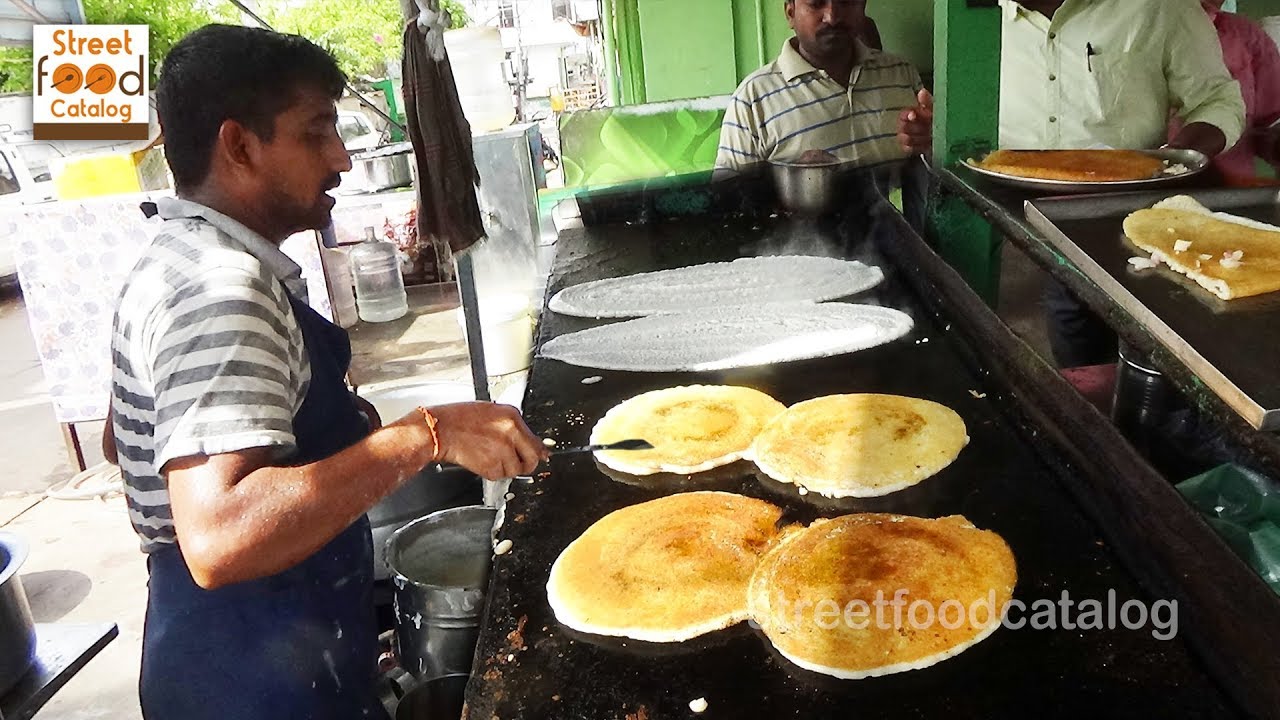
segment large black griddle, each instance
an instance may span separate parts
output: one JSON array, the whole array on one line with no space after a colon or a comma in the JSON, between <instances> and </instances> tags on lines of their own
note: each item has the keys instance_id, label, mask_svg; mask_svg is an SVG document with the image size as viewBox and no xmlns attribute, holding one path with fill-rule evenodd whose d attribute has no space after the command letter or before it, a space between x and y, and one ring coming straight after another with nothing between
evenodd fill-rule
<instances>
[{"instance_id":1,"label":"large black griddle","mask_svg":"<svg viewBox=\"0 0 1280 720\"><path fill-rule=\"evenodd\" d=\"M1274 642L1280 614L1263 586L1177 498L1082 399L1061 393L1065 385L991 317L899 216L882 209L838 223L800 221L768 216L701 217L650 224L612 224L562 234L549 292L588 280L782 250L834 252L883 267L887 283L853 300L890 305L914 315L916 330L894 344L844 357L713 373L655 375L601 371L538 358L534 363L524 407L532 430L566 445L585 443L593 423L615 404L644 391L692 383L738 383L756 387L789 404L827 394L854 392L898 393L935 400L955 409L967 422L971 442L953 465L911 491L875 500L826 501L757 479L749 463L733 471L647 483L608 478L590 457L558 458L532 482L516 480L500 537L514 541L512 551L496 559L468 701L470 718L690 718L689 702L702 696L710 705L704 717L746 718L893 717L1241 717L1241 704L1278 696L1266 682L1275 664L1232 675L1223 668L1241 659L1239 642ZM1153 599L1152 593L1184 600L1181 636L1173 641L1154 640L1149 632L1056 630L998 632L972 649L933 668L864 681L838 681L799 669L777 655L760 633L745 624L680 645L655 645L581 635L558 625L547 604L545 586L550 566L563 548L606 513L679 490L722 489L776 502L797 518L873 509L934 517L958 513L1006 538L1019 561L1018 599L1058 598L1064 589L1079 598ZM1219 568L1217 580L1232 582L1240 613L1253 613L1255 626L1226 638L1235 619L1208 612L1218 600L1212 590L1186 589L1187 577L1170 577L1198 564ZM542 314L539 342L595 323L549 313ZM1160 544L1165 532L1195 545L1193 552ZM1158 528L1136 523L1146 513L1160 513ZM1126 465L1127 481L1104 475ZM581 380L602 375L599 384L583 385Z\"/></svg>"}]
</instances>

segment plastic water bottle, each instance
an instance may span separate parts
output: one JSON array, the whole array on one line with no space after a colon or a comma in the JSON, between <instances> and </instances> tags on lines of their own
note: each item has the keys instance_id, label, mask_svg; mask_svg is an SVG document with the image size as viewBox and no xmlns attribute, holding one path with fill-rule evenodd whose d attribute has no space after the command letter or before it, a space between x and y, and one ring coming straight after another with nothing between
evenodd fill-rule
<instances>
[{"instance_id":1,"label":"plastic water bottle","mask_svg":"<svg viewBox=\"0 0 1280 720\"><path fill-rule=\"evenodd\" d=\"M367 227L365 231L366 241L350 250L351 267L355 281L357 306L360 319L367 322L388 322L403 317L408 311L406 294L401 273L398 250L394 244L378 240L372 227Z\"/></svg>"}]
</instances>

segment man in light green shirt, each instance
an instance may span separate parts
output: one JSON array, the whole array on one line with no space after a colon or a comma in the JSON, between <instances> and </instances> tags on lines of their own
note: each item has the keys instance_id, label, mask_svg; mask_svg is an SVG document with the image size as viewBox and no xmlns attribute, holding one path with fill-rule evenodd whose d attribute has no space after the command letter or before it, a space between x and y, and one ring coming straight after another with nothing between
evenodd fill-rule
<instances>
[{"instance_id":1,"label":"man in light green shirt","mask_svg":"<svg viewBox=\"0 0 1280 720\"><path fill-rule=\"evenodd\" d=\"M1000 147L1013 149L1156 148L1165 144L1171 115L1186 123L1169 146L1196 150L1212 157L1235 145L1244 130L1245 107L1240 89L1226 69L1215 29L1196 0L999 0L1003 11L1000 116ZM1059 283L1050 279L1045 290L1048 331L1055 361L1062 368L1114 363L1118 343L1114 331Z\"/></svg>"},{"instance_id":2,"label":"man in light green shirt","mask_svg":"<svg viewBox=\"0 0 1280 720\"><path fill-rule=\"evenodd\" d=\"M1215 30L1196 0L1000 0L1003 10L1000 122L1000 146L1019 149L1058 149L1102 146L1133 149L1154 148L1165 144L1171 112L1186 123L1185 129L1169 144L1214 155L1235 144L1243 131L1245 110L1239 87L1226 70Z\"/></svg>"}]
</instances>

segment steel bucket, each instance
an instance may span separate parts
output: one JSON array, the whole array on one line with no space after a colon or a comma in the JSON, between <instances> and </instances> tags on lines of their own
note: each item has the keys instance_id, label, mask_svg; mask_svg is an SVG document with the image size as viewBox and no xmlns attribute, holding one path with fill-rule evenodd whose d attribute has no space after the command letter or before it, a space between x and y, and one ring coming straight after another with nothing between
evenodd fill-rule
<instances>
[{"instance_id":1,"label":"steel bucket","mask_svg":"<svg viewBox=\"0 0 1280 720\"><path fill-rule=\"evenodd\" d=\"M387 544L386 558L394 579L394 606L396 630L396 652L402 667L422 681L445 675L470 672L483 614L493 553L493 531L497 510L478 506L470 506L439 511L406 525L394 533Z\"/></svg>"},{"instance_id":2,"label":"steel bucket","mask_svg":"<svg viewBox=\"0 0 1280 720\"><path fill-rule=\"evenodd\" d=\"M33 617L18 572L28 556L28 545L22 538L11 533L0 532L0 696L13 687L26 673L33 661L36 641Z\"/></svg>"},{"instance_id":3,"label":"steel bucket","mask_svg":"<svg viewBox=\"0 0 1280 720\"><path fill-rule=\"evenodd\" d=\"M465 692L469 676L465 674L452 674L432 679L410 690L396 705L395 720L459 720L465 703Z\"/></svg>"},{"instance_id":4,"label":"steel bucket","mask_svg":"<svg viewBox=\"0 0 1280 720\"><path fill-rule=\"evenodd\" d=\"M385 556L388 541L395 531L412 521L440 510L478 504L483 500L484 483L479 477L464 468L453 466L430 465L418 473L395 492L385 498L368 511L375 550L375 580L384 580L392 577Z\"/></svg>"},{"instance_id":5,"label":"steel bucket","mask_svg":"<svg viewBox=\"0 0 1280 720\"><path fill-rule=\"evenodd\" d=\"M434 464L428 466L368 511L375 551L375 580L389 580L392 574L384 561L387 542L395 531L412 521L440 510L482 503L485 483L474 474L458 466L442 466ZM475 400L474 388L470 384L433 382L420 382L361 392L361 396L375 406L384 423L390 423L414 411L419 406L430 406Z\"/></svg>"},{"instance_id":6,"label":"steel bucket","mask_svg":"<svg viewBox=\"0 0 1280 720\"><path fill-rule=\"evenodd\" d=\"M413 181L411 168L413 157L412 146L406 142L352 155L352 174L360 180L360 184L368 191L411 186Z\"/></svg>"}]
</instances>

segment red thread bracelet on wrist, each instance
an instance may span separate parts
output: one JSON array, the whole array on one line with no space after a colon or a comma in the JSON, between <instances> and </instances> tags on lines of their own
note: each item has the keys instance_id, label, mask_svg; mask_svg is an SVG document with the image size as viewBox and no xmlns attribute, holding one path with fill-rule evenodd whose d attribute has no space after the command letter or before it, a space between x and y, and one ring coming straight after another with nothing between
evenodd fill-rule
<instances>
[{"instance_id":1,"label":"red thread bracelet on wrist","mask_svg":"<svg viewBox=\"0 0 1280 720\"><path fill-rule=\"evenodd\" d=\"M441 448L440 446L439 437L436 427L438 421L425 407L420 406L416 409L421 413L430 433L433 447L431 462L438 462Z\"/></svg>"}]
</instances>

